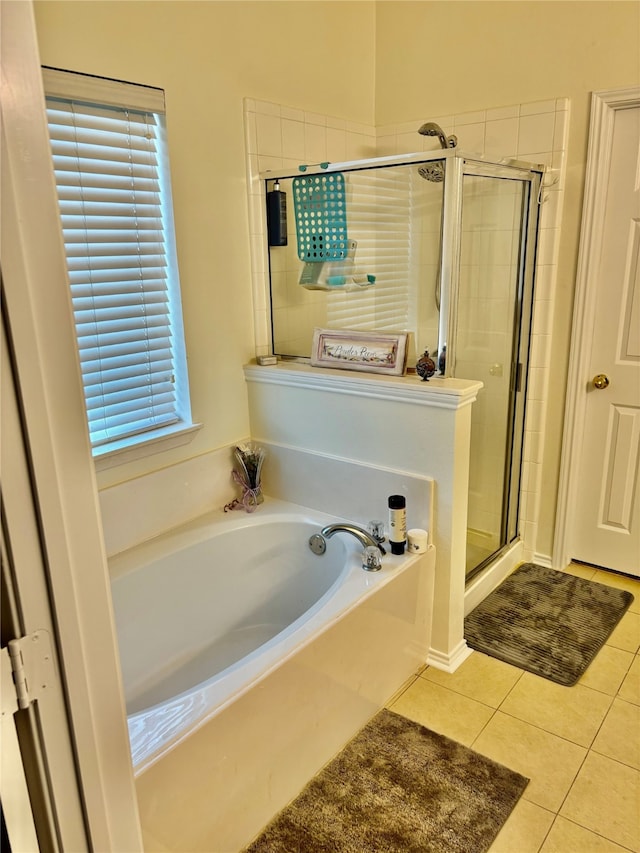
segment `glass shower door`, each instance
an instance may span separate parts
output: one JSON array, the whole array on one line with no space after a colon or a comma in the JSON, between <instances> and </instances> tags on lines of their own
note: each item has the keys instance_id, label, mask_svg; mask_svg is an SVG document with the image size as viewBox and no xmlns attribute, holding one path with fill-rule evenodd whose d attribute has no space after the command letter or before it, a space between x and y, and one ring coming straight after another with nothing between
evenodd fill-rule
<instances>
[{"instance_id":1,"label":"glass shower door","mask_svg":"<svg viewBox=\"0 0 640 853\"><path fill-rule=\"evenodd\" d=\"M527 261L527 242L531 188L531 181L478 174L464 174L462 181L462 224L460 236L460 257L455 316L455 362L452 373L456 377L483 381L483 385L472 411L467 547L467 579L478 571L498 552L516 537L524 418L525 378L531 308L533 263Z\"/></svg>"}]
</instances>

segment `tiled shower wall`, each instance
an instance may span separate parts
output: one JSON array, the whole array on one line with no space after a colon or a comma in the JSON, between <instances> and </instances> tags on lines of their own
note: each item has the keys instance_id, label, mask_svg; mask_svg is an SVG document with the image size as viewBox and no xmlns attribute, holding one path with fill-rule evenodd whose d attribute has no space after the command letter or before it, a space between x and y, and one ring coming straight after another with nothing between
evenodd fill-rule
<instances>
[{"instance_id":1,"label":"tiled shower wall","mask_svg":"<svg viewBox=\"0 0 640 853\"><path fill-rule=\"evenodd\" d=\"M536 553L536 539L544 426L550 366L550 342L552 327L560 225L564 190L565 156L568 130L569 104L566 97L547 101L516 105L447 116L422 116L401 124L373 127L271 103L245 99L245 126L256 341L256 355L268 354L270 345L269 291L267 245L264 230L265 197L260 172L328 161L335 162L434 149L438 141L418 135L417 130L426 119L436 121L447 134L456 133L461 151L493 158L509 157L547 166L543 187L527 406L521 504L521 530L527 559L532 558L550 565L550 555Z\"/></svg>"}]
</instances>

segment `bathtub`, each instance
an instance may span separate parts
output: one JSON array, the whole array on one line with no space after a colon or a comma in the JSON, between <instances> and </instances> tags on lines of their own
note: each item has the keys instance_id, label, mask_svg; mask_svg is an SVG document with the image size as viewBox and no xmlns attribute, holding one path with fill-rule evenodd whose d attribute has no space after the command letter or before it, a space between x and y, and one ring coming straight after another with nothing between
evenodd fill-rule
<instances>
[{"instance_id":1,"label":"bathtub","mask_svg":"<svg viewBox=\"0 0 640 853\"><path fill-rule=\"evenodd\" d=\"M224 853L241 849L399 688L424 662L429 644L434 552L412 557L384 556L382 571L372 574L361 570L359 542L347 534L335 534L323 556L313 554L307 544L310 535L335 518L268 498L255 514L214 512L109 560L133 763L145 844L148 849Z\"/></svg>"}]
</instances>

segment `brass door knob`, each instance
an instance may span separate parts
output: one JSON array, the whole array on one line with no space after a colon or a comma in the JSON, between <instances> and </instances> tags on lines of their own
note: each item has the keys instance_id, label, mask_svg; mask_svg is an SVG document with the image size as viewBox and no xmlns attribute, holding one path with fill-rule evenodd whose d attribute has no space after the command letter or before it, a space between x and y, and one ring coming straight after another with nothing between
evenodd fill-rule
<instances>
[{"instance_id":1,"label":"brass door knob","mask_svg":"<svg viewBox=\"0 0 640 853\"><path fill-rule=\"evenodd\" d=\"M607 388L610 383L609 377L604 374L597 374L592 381L594 388L601 390Z\"/></svg>"}]
</instances>

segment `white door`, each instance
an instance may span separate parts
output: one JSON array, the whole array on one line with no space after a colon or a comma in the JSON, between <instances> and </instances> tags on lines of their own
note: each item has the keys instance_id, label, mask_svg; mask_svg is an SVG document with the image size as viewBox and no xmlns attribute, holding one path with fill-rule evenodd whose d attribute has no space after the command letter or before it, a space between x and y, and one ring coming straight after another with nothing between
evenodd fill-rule
<instances>
[{"instance_id":1,"label":"white door","mask_svg":"<svg viewBox=\"0 0 640 853\"><path fill-rule=\"evenodd\" d=\"M608 166L600 197L600 228L592 236L598 252L590 257L596 260L592 285L595 289L590 353L584 350L581 392L585 395L582 443L577 460L574 521L569 552L570 558L640 577L640 171L640 106L636 103L613 111L607 142L608 153L604 160Z\"/></svg>"}]
</instances>

